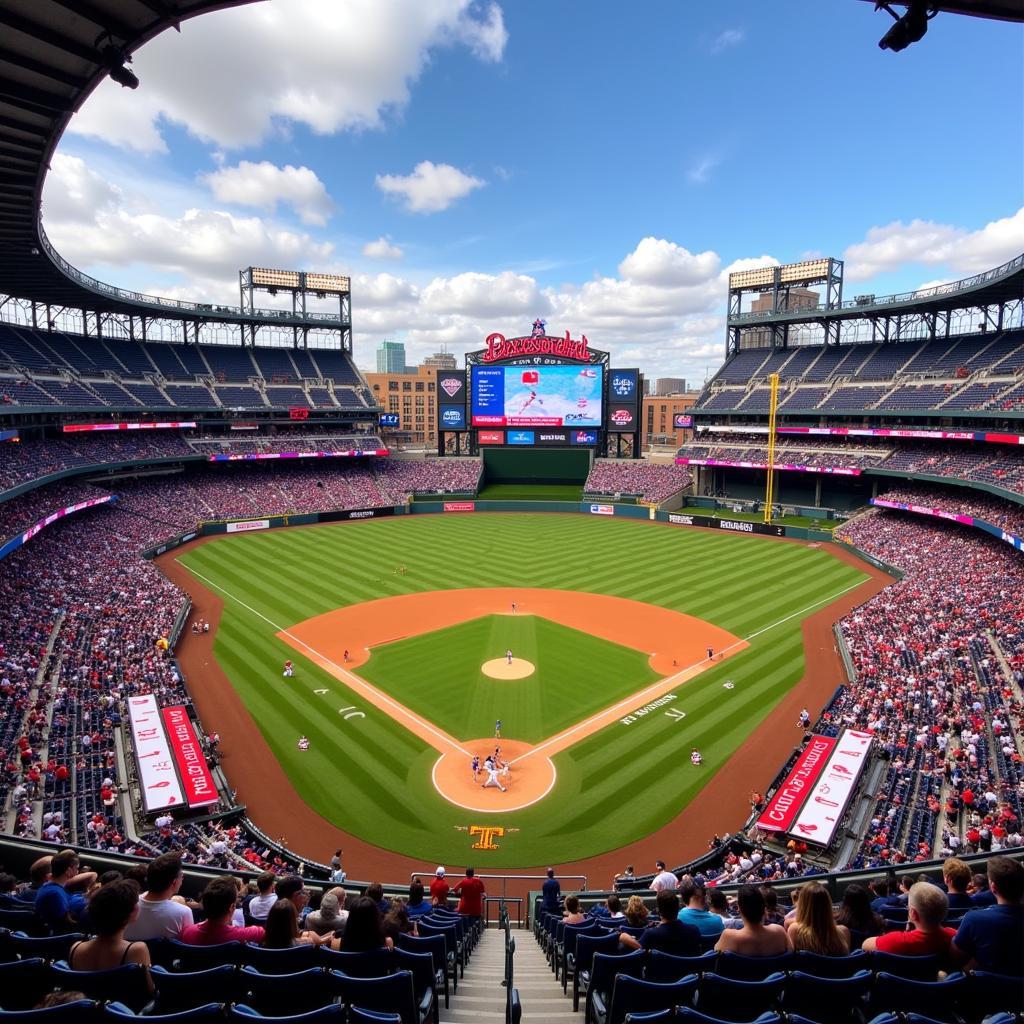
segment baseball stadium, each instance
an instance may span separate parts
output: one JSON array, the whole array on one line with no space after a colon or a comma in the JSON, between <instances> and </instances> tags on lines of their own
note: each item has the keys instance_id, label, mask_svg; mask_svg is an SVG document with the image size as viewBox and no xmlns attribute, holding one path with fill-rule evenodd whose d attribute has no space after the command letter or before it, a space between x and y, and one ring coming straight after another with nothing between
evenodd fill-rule
<instances>
[{"instance_id":1,"label":"baseball stadium","mask_svg":"<svg viewBox=\"0 0 1024 1024\"><path fill-rule=\"evenodd\" d=\"M43 228L50 211L84 225L101 199L86 184L44 204L44 184L102 88L114 82L133 133L148 107L143 55L173 29L199 80L218 54L182 30L230 14L241 33L283 0L0 0L0 700L0 1019L15 1021L286 1021L415 1024L452 1021L1013 1024L1024 1008L1024 242L999 264L899 293L852 293L866 277L850 260L797 248L791 261L740 259L711 278L724 349L682 411L658 431L653 363L673 369L673 340L628 343L603 316L532 293L513 317L494 307L424 366L368 369L373 344L355 329L396 280L325 255L308 269L283 269L287 249L254 242L231 305L218 292L153 294L100 281L62 256ZM1019 34L1018 0L863 5L862 16L887 18L882 50L926 49L931 20ZM494 29L502 10L457 3L460 31ZM388 330L415 340L422 314L395 298ZM308 188L308 168L262 166L263 179ZM169 243L150 232L140 255L108 260L126 271ZM399 250L386 233L363 256ZM412 191L409 211L443 210ZM708 43L714 56L743 36Z\"/></svg>"}]
</instances>

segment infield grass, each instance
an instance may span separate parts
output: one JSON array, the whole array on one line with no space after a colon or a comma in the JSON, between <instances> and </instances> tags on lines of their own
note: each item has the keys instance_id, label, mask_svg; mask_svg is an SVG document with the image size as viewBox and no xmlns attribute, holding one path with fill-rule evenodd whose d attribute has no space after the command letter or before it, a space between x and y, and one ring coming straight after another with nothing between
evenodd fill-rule
<instances>
[{"instance_id":1,"label":"infield grass","mask_svg":"<svg viewBox=\"0 0 1024 1024\"><path fill-rule=\"evenodd\" d=\"M750 537L604 517L531 513L413 516L238 535L209 542L179 556L179 560L226 599L215 643L215 655L300 793L325 818L368 841L436 863L466 863L470 841L461 828L490 821L509 828L497 851L473 854L479 864L497 868L568 861L620 847L657 829L680 812L803 673L801 620L866 579L866 574L819 549ZM685 720L656 711L625 725L619 721L555 756L558 781L548 798L522 811L500 814L461 811L436 794L430 776L438 752L276 637L276 632L339 606L416 591L495 586L523 586L590 591L661 605L713 622L749 642L749 648L682 685L670 709L686 711ZM450 677L447 659L418 659L404 687L397 671L387 684L403 701L420 702L433 691L451 702L474 702ZM594 683L587 704L612 705L617 692ZM476 732L480 713L488 736L494 718L470 707L465 729ZM296 678L282 681L281 666L287 657L296 660ZM704 766L694 770L687 755L694 745L704 752ZM344 719L338 709L356 706L366 718ZM303 732L312 741L309 752L297 752L296 739ZM470 667L480 659L480 648L465 655ZM588 712L572 707L570 721L582 719ZM765 764L762 778L769 778L779 765ZM399 563L409 567L405 576L392 572Z\"/></svg>"}]
</instances>

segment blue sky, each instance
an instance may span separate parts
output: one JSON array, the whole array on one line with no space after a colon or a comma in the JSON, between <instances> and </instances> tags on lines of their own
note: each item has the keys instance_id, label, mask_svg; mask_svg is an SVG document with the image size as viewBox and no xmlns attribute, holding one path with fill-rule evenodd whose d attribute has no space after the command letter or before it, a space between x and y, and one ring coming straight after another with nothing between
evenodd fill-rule
<instances>
[{"instance_id":1,"label":"blue sky","mask_svg":"<svg viewBox=\"0 0 1024 1024\"><path fill-rule=\"evenodd\" d=\"M519 333L539 314L554 332L584 333L620 361L699 380L721 361L726 271L768 259L787 262L818 252L847 260L847 293L899 291L976 272L1024 251L1024 35L1020 26L940 14L923 40L899 55L877 49L890 18L859 0L607 3L374 0L271 0L266 4L204 16L140 49L134 65L142 86L134 93L105 82L71 124L44 192L44 224L61 251L82 268L112 283L191 298L232 301L239 268L251 264L351 272L357 362L369 367L380 339L405 340L414 359L445 345L456 353L478 347L489 330Z\"/></svg>"}]
</instances>

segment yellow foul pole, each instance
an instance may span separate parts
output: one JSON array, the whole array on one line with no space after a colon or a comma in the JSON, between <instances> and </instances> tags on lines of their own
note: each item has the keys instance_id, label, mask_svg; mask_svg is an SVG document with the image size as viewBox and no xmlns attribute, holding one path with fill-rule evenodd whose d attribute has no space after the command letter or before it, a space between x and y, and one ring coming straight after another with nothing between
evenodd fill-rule
<instances>
[{"instance_id":1,"label":"yellow foul pole","mask_svg":"<svg viewBox=\"0 0 1024 1024\"><path fill-rule=\"evenodd\" d=\"M773 373L769 376L770 394L769 419L768 424L767 475L764 514L764 522L769 525L771 522L774 493L775 441L779 378L778 373Z\"/></svg>"}]
</instances>

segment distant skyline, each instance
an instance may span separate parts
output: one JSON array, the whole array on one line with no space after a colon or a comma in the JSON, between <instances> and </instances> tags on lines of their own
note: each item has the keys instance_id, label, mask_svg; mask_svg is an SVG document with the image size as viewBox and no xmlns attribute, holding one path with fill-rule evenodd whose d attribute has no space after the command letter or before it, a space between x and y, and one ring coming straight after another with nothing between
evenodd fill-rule
<instances>
[{"instance_id":1,"label":"distant skyline","mask_svg":"<svg viewBox=\"0 0 1024 1024\"><path fill-rule=\"evenodd\" d=\"M985 270L1024 251L1024 29L1017 24L939 14L923 40L898 55L877 49L889 17L856 0L740 0L712 6L652 0L645 3L443 0L274 0L198 17L144 45L135 56L136 92L104 81L75 117L52 162L43 197L44 226L59 251L82 270L116 285L199 301L237 304L237 271L249 264L350 274L356 363L371 370L382 340L402 341L412 364L443 348L457 356L481 346L487 333L524 334L535 317L613 354L614 363L700 384L723 360L727 273L734 269L822 254L845 259L847 295L904 291Z\"/></svg>"}]
</instances>

